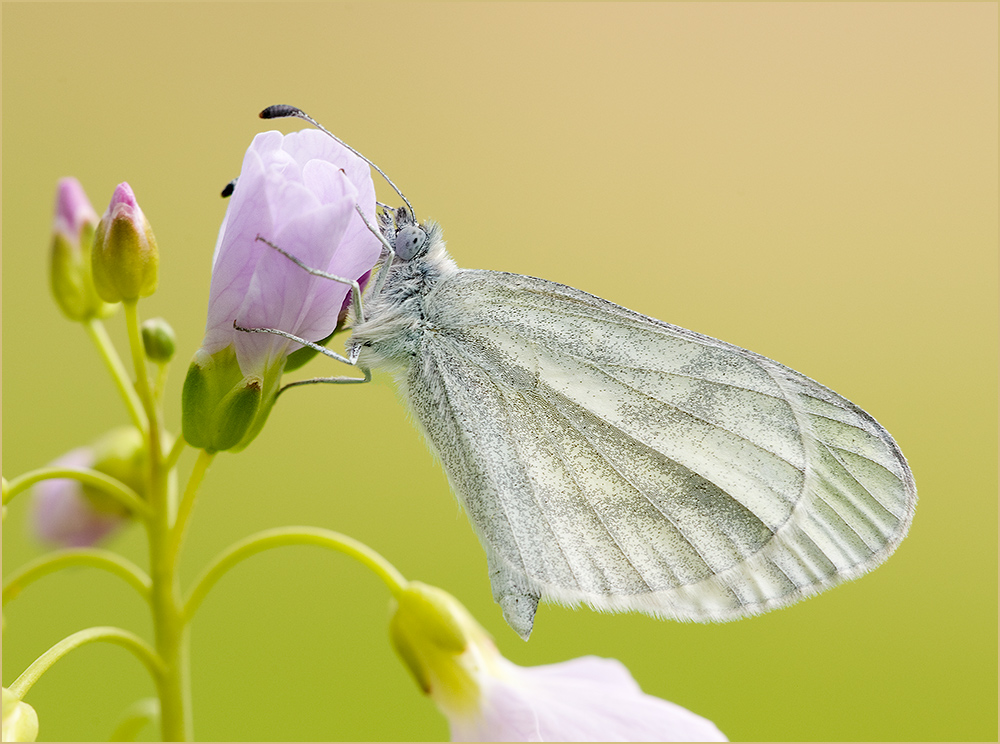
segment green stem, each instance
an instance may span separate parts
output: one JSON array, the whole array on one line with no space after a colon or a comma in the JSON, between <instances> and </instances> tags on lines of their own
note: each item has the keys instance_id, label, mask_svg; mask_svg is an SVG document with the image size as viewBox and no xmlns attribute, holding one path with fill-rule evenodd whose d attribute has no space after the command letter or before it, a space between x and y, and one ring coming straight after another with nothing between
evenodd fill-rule
<instances>
[{"instance_id":1,"label":"green stem","mask_svg":"<svg viewBox=\"0 0 1000 744\"><path fill-rule=\"evenodd\" d=\"M125 403L134 426L141 431L146 432L148 424L143 412L142 405L126 369L123 364L102 322L96 318L84 322L84 326L106 365Z\"/></svg>"},{"instance_id":2,"label":"green stem","mask_svg":"<svg viewBox=\"0 0 1000 744\"><path fill-rule=\"evenodd\" d=\"M168 470L172 470L175 468L180 456L187 444L182 435L176 439L173 446L164 461L164 468Z\"/></svg>"},{"instance_id":3,"label":"green stem","mask_svg":"<svg viewBox=\"0 0 1000 744\"><path fill-rule=\"evenodd\" d=\"M3 587L2 596L3 604L16 597L26 586L47 575L68 567L85 566L100 568L121 578L136 590L145 601L150 602L151 580L138 566L111 551L95 548L81 548L56 551L42 556L24 566L11 577Z\"/></svg>"},{"instance_id":4,"label":"green stem","mask_svg":"<svg viewBox=\"0 0 1000 744\"><path fill-rule=\"evenodd\" d=\"M76 480L99 489L111 496L133 513L145 520L150 519L150 506L132 489L118 480L98 471L81 468L69 468L50 467L33 470L10 481L3 493L3 504L5 505L18 494L41 481L49 479L66 478Z\"/></svg>"},{"instance_id":5,"label":"green stem","mask_svg":"<svg viewBox=\"0 0 1000 744\"><path fill-rule=\"evenodd\" d=\"M214 454L201 449L190 476L179 506L177 517L172 528L170 543L170 550L175 554L179 554L190 515L193 509L199 487L209 466L214 458Z\"/></svg>"},{"instance_id":6,"label":"green stem","mask_svg":"<svg viewBox=\"0 0 1000 744\"><path fill-rule=\"evenodd\" d=\"M167 374L169 367L168 363L164 362L157 362L156 365L157 370L156 379L153 390L156 401L161 403L166 384Z\"/></svg>"},{"instance_id":7,"label":"green stem","mask_svg":"<svg viewBox=\"0 0 1000 744\"><path fill-rule=\"evenodd\" d=\"M158 686L161 684L163 665L156 652L137 636L130 632L115 627L99 626L80 631L65 638L53 646L32 663L9 687L10 691L21 700L42 674L46 671L57 661L71 651L85 644L100 641L112 643L123 647L130 651L147 667Z\"/></svg>"},{"instance_id":8,"label":"green stem","mask_svg":"<svg viewBox=\"0 0 1000 744\"><path fill-rule=\"evenodd\" d=\"M214 562L199 576L185 603L184 614L186 619L190 620L211 588L229 569L250 556L273 548L292 545L314 545L327 548L344 554L357 560L373 571L387 586L394 595L398 595L404 588L407 582L400 572L383 557L367 546L345 535L329 530L312 527L285 527L261 531L234 544L216 558Z\"/></svg>"},{"instance_id":9,"label":"green stem","mask_svg":"<svg viewBox=\"0 0 1000 744\"><path fill-rule=\"evenodd\" d=\"M150 384L141 332L136 300L124 302L127 329L136 377L136 389L149 422L147 441L149 449L149 501L152 513L149 525L149 539L152 611L156 650L163 663L162 681L159 691L161 711L161 733L164 741L189 741L192 737L189 668L189 632L183 611L177 567L177 554L173 549L171 535L173 519L170 489L170 472L165 466L162 446L163 436L157 402Z\"/></svg>"},{"instance_id":10,"label":"green stem","mask_svg":"<svg viewBox=\"0 0 1000 744\"><path fill-rule=\"evenodd\" d=\"M137 299L123 302L125 311L130 350L136 379L135 389L149 423L148 432L152 444L154 439L159 446L160 434L156 399L150 384L144 348L141 336L141 330L137 306ZM157 460L162 460L162 453L158 448L154 455Z\"/></svg>"}]
</instances>

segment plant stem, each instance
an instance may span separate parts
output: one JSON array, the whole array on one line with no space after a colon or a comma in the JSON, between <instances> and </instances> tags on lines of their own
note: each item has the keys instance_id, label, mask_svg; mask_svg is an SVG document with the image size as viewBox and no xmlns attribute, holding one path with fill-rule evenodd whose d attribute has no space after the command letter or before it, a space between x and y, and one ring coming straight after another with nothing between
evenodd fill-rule
<instances>
[{"instance_id":1,"label":"plant stem","mask_svg":"<svg viewBox=\"0 0 1000 744\"><path fill-rule=\"evenodd\" d=\"M6 504L17 495L31 486L43 480L61 478L73 479L94 487L113 497L130 511L145 520L150 518L150 507L134 490L118 480L98 471L82 468L70 468L48 467L35 470L20 476L7 483L3 493L3 504Z\"/></svg>"},{"instance_id":2,"label":"plant stem","mask_svg":"<svg viewBox=\"0 0 1000 744\"><path fill-rule=\"evenodd\" d=\"M179 554L189 518L194 506L199 487L209 466L214 458L214 453L210 453L205 450L200 450L198 458L191 473L179 506L177 516L172 529L170 548L175 554Z\"/></svg>"},{"instance_id":3,"label":"plant stem","mask_svg":"<svg viewBox=\"0 0 1000 744\"><path fill-rule=\"evenodd\" d=\"M7 688L21 700L42 674L58 660L74 649L92 642L103 641L122 646L133 653L148 669L159 687L162 680L162 664L156 653L143 641L135 635L120 628L101 626L83 630L68 636L45 652L37 659Z\"/></svg>"},{"instance_id":4,"label":"plant stem","mask_svg":"<svg viewBox=\"0 0 1000 744\"><path fill-rule=\"evenodd\" d=\"M187 443L181 435L176 440L171 450L164 461L164 467L169 470L173 470L176 466L177 462Z\"/></svg>"},{"instance_id":5,"label":"plant stem","mask_svg":"<svg viewBox=\"0 0 1000 744\"><path fill-rule=\"evenodd\" d=\"M142 409L142 405L128 374L110 339L102 322L96 319L85 321L84 326L106 365L125 403L134 426L141 431L145 432L148 425Z\"/></svg>"},{"instance_id":6,"label":"plant stem","mask_svg":"<svg viewBox=\"0 0 1000 744\"><path fill-rule=\"evenodd\" d=\"M184 617L189 621L213 585L231 568L243 560L262 551L289 545L314 545L327 548L349 556L360 562L373 571L387 586L394 596L404 589L407 582L400 572L382 556L364 544L345 535L329 530L313 527L285 527L265 530L250 536L234 544L216 558L214 562L199 576L185 604Z\"/></svg>"},{"instance_id":7,"label":"plant stem","mask_svg":"<svg viewBox=\"0 0 1000 744\"><path fill-rule=\"evenodd\" d=\"M23 588L44 576L67 567L84 566L100 568L122 578L138 592L146 602L150 601L151 580L138 566L111 551L95 548L80 548L56 551L42 556L24 566L11 577L3 587L2 600L4 604L18 595Z\"/></svg>"},{"instance_id":8,"label":"plant stem","mask_svg":"<svg viewBox=\"0 0 1000 744\"><path fill-rule=\"evenodd\" d=\"M183 613L177 569L177 556L171 537L173 522L169 484L169 469L165 467L158 405L150 385L141 334L136 301L126 301L124 305L129 339L136 378L136 389L149 422L147 441L149 449L149 502L152 514L149 523L149 540L152 613L156 650L163 663L160 690L161 730L163 741L189 741L192 737L189 670L189 633Z\"/></svg>"},{"instance_id":9,"label":"plant stem","mask_svg":"<svg viewBox=\"0 0 1000 744\"><path fill-rule=\"evenodd\" d=\"M141 337L141 331L136 300L124 302L127 328L130 348L136 380L135 388L148 422L148 433L150 449L155 442L157 447L156 451L150 453L158 461L162 461L162 453L159 448L161 437L157 412L157 403L150 384L146 362L144 346Z\"/></svg>"}]
</instances>

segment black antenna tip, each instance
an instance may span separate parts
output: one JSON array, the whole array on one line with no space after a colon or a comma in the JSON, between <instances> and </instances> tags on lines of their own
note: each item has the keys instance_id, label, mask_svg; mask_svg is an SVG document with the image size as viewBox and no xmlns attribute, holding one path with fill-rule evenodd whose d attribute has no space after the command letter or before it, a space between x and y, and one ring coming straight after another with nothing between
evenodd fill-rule
<instances>
[{"instance_id":1,"label":"black antenna tip","mask_svg":"<svg viewBox=\"0 0 1000 744\"><path fill-rule=\"evenodd\" d=\"M224 198L228 198L234 193L236 184L238 179L234 178L225 186L221 192L221 196Z\"/></svg>"},{"instance_id":2,"label":"black antenna tip","mask_svg":"<svg viewBox=\"0 0 1000 744\"><path fill-rule=\"evenodd\" d=\"M303 112L296 107L284 104L280 104L270 106L261 111L259 115L261 119L269 119L289 117L299 116Z\"/></svg>"}]
</instances>

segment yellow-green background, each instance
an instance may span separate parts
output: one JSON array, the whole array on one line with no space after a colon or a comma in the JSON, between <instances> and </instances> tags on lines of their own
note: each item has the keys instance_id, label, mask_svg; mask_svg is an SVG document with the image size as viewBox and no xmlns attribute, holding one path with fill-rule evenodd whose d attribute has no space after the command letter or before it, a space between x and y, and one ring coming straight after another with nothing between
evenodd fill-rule
<instances>
[{"instance_id":1,"label":"yellow-green background","mask_svg":"<svg viewBox=\"0 0 1000 744\"><path fill-rule=\"evenodd\" d=\"M186 582L221 548L255 530L284 524L313 524L345 531L382 552L408 576L445 587L467 604L513 661L530 666L593 653L624 660L644 689L712 718L732 739L997 739L997 483L996 478L997 4L395 5L349 4L27 5L3 4L3 474L10 479L124 421L123 408L82 330L63 320L47 295L46 256L54 185L60 176L78 176L101 212L118 182L128 180L155 229L161 252L160 290L140 309L170 319L180 340L168 394L168 423L177 429L179 384L203 331L212 247L225 207L217 192L233 175L268 103L301 105L388 171L423 216L440 220L458 264L543 276L579 287L651 315L756 350L815 377L870 410L897 438L915 473L921 499L909 538L874 574L788 609L727 625L696 625L543 606L528 645L508 630L491 599L483 552L390 384L298 390L281 401L261 436L243 454L217 457L201 495L182 566ZM447 725L397 662L386 639L387 593L374 577L345 558L303 547L260 555L227 575L203 606L192 630L194 717L198 738L228 740L433 739L447 737ZM36 583L5 609L3 683L63 635L92 624L118 624L149 635L142 603L112 577L81 569ZM30 692L46 740L106 738L120 710L153 688L134 659L115 647L90 646L61 661ZM4 574L41 552L26 530L27 499L18 499L4 524ZM145 559L142 531L134 527L110 543L141 564ZM332 365L314 361L307 373L333 374ZM121 343L121 318L109 322Z\"/></svg>"}]
</instances>

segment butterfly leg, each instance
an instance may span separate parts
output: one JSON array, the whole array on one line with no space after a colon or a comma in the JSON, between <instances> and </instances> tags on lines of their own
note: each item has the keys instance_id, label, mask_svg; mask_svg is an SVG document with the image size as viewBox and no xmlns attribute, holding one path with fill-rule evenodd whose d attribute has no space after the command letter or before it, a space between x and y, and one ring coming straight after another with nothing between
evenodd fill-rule
<instances>
[{"instance_id":1,"label":"butterfly leg","mask_svg":"<svg viewBox=\"0 0 1000 744\"><path fill-rule=\"evenodd\" d=\"M341 384L364 383L370 382L372 378L371 371L367 368L361 368L364 374L364 378L359 378L343 376L331 377L319 377L296 381L284 385L278 390L277 397L290 388L304 385L317 384Z\"/></svg>"},{"instance_id":2,"label":"butterfly leg","mask_svg":"<svg viewBox=\"0 0 1000 744\"><path fill-rule=\"evenodd\" d=\"M252 333L268 333L289 339L346 364L355 365L357 360L356 354L352 354L353 360L339 354L324 347L281 330L268 328L249 328L240 326L234 321L233 328L238 331ZM360 378L344 376L311 378L286 384L279 389L278 396L289 388L302 385L320 383L340 384L363 383L370 382L372 378L370 369L361 367L365 377Z\"/></svg>"},{"instance_id":3,"label":"butterfly leg","mask_svg":"<svg viewBox=\"0 0 1000 744\"><path fill-rule=\"evenodd\" d=\"M338 276L321 270L310 267L296 257L262 236L258 233L256 240L264 243L291 261L300 268L312 275L349 285L351 289L352 305L352 312L356 323L364 322L365 318L361 297L361 288L357 281ZM372 283L373 288L373 294L377 295L381 290L388 275L389 269L395 257L395 252L393 246L385 237L379 229L372 225L360 207L356 205L355 209L367 228L382 244L384 250L388 253Z\"/></svg>"},{"instance_id":4,"label":"butterfly leg","mask_svg":"<svg viewBox=\"0 0 1000 744\"><path fill-rule=\"evenodd\" d=\"M343 363L348 364L353 366L356 362L349 359L340 354L313 342L304 339L279 329L267 328L252 328L240 326L237 321L234 321L233 326L235 330L248 333L266 333L279 336L301 344L318 352Z\"/></svg>"},{"instance_id":5,"label":"butterfly leg","mask_svg":"<svg viewBox=\"0 0 1000 744\"><path fill-rule=\"evenodd\" d=\"M349 285L351 290L352 304L352 309L357 322L363 322L364 318L361 300L361 292L359 283L355 280L345 278L317 269L308 266L298 258L262 236L258 233L256 240L262 242L291 261L297 266L311 275Z\"/></svg>"},{"instance_id":6,"label":"butterfly leg","mask_svg":"<svg viewBox=\"0 0 1000 744\"><path fill-rule=\"evenodd\" d=\"M349 285L351 289L352 308L356 322L362 322L364 318L360 286L357 281L338 276L309 266L298 258L258 233L256 240L262 242L311 275ZM359 349L353 348L348 358L317 344L279 329L269 328L250 328L241 326L234 320L233 327L238 331L252 333L268 333L286 338L346 364L356 366ZM305 384L318 383L344 384L369 382L371 378L370 370L364 369L364 378L346 377L336 377L314 378L288 384L279 390L279 394L287 388ZM389 253L388 259L383 265L377 277L375 292L379 291L384 281L386 270L394 258L394 251L386 239L369 222L361 210L357 208L358 213L366 225L380 240Z\"/></svg>"}]
</instances>

